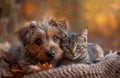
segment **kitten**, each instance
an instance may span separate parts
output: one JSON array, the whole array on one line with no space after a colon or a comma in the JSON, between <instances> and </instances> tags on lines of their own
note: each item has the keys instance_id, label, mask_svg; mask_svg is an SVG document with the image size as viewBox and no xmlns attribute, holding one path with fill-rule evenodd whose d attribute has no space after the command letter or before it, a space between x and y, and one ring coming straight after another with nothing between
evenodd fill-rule
<instances>
[{"instance_id":1,"label":"kitten","mask_svg":"<svg viewBox=\"0 0 120 78\"><path fill-rule=\"evenodd\" d=\"M63 58L61 61L61 64L66 65L74 63L87 63L89 64L94 63L100 60L104 57L104 53L103 55L104 52L101 47L97 44L93 43L88 43L87 38L87 31L88 33L87 29L85 29L79 34L75 33L71 33L67 34L68 33L63 33L62 44L61 42L61 47L64 51Z\"/></svg>"}]
</instances>

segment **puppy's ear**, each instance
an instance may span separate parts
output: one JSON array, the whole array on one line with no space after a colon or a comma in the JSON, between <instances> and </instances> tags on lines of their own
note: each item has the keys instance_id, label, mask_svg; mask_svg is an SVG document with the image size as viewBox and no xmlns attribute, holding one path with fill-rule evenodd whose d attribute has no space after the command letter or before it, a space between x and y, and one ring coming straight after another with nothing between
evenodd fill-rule
<instances>
[{"instance_id":1,"label":"puppy's ear","mask_svg":"<svg viewBox=\"0 0 120 78\"><path fill-rule=\"evenodd\" d=\"M17 32L19 40L21 41L24 46L29 43L30 36L29 32L30 34L30 30L29 27L26 27L21 29Z\"/></svg>"},{"instance_id":2,"label":"puppy's ear","mask_svg":"<svg viewBox=\"0 0 120 78\"><path fill-rule=\"evenodd\" d=\"M49 17L48 22L51 26L58 26L57 22L55 17Z\"/></svg>"},{"instance_id":3,"label":"puppy's ear","mask_svg":"<svg viewBox=\"0 0 120 78\"><path fill-rule=\"evenodd\" d=\"M28 26L21 29L17 32L19 40L21 41L24 46L30 42L30 38L32 34L32 32L36 27L36 23L33 21L28 24L26 25Z\"/></svg>"},{"instance_id":4,"label":"puppy's ear","mask_svg":"<svg viewBox=\"0 0 120 78\"><path fill-rule=\"evenodd\" d=\"M62 20L58 20L59 28L60 29L62 33L62 37L66 39L68 36L69 30L70 30L68 21L61 19Z\"/></svg>"},{"instance_id":5,"label":"puppy's ear","mask_svg":"<svg viewBox=\"0 0 120 78\"><path fill-rule=\"evenodd\" d=\"M36 21L31 21L29 25L30 29L32 29L32 30L36 28L37 24Z\"/></svg>"},{"instance_id":6,"label":"puppy's ear","mask_svg":"<svg viewBox=\"0 0 120 78\"><path fill-rule=\"evenodd\" d=\"M61 29L65 31L68 31L70 27L69 28L69 24L68 21L64 19L60 19L59 21L58 19L58 24L59 24Z\"/></svg>"},{"instance_id":7,"label":"puppy's ear","mask_svg":"<svg viewBox=\"0 0 120 78\"><path fill-rule=\"evenodd\" d=\"M69 25L68 21L67 21L64 19L58 19L58 21L55 17L51 17L50 19L49 17L49 23L51 26L55 26L59 28L60 30L67 31L69 30Z\"/></svg>"}]
</instances>

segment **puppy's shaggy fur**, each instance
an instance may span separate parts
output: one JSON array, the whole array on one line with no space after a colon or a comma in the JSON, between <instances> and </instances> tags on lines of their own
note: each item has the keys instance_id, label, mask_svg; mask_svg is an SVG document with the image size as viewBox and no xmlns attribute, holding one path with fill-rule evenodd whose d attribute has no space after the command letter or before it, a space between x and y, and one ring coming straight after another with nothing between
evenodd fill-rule
<instances>
[{"instance_id":1,"label":"puppy's shaggy fur","mask_svg":"<svg viewBox=\"0 0 120 78\"><path fill-rule=\"evenodd\" d=\"M34 21L35 22L31 22L24 28L19 30L18 33L18 37L20 42L15 42L9 51L8 56L8 60L11 64L15 64L16 63L21 67L32 65L36 65L38 62L42 63L47 62L53 65L54 66L55 66L57 61L59 61L59 58L60 60L63 52L60 47L60 45L62 37L62 32L67 31L69 27L66 21L62 20L51 19L47 21L45 21L41 23Z\"/></svg>"}]
</instances>

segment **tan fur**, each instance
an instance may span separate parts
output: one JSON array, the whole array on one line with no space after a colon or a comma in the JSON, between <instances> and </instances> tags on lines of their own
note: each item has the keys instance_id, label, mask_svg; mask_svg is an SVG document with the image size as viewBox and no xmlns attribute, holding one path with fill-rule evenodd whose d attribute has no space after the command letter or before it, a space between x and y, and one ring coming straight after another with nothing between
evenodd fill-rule
<instances>
[{"instance_id":1,"label":"tan fur","mask_svg":"<svg viewBox=\"0 0 120 78\"><path fill-rule=\"evenodd\" d=\"M61 59L63 52L60 47L61 40L62 36L62 32L67 30L68 28L68 26L65 21L61 21L60 19L60 21L55 19L50 19L47 21L41 22L41 23L34 21L35 22L30 22L26 27L21 29L21 30L18 31L18 37L20 41L20 42L15 42L16 46L15 46L13 45L12 49L11 48L8 54L8 61L12 63L13 65L13 63L17 63L21 66L19 67L24 67L23 69L27 67L25 67L23 66L36 65L39 61L40 63L47 62L53 64L53 66L55 66L58 60ZM50 51L54 51L55 56L54 56L51 58L52 57L48 57L47 52ZM18 52L18 49L20 49L22 50ZM14 52L12 50L15 49ZM17 47L17 45L18 45L20 46ZM21 42L21 44L19 43ZM29 69L25 69L27 70Z\"/></svg>"}]
</instances>

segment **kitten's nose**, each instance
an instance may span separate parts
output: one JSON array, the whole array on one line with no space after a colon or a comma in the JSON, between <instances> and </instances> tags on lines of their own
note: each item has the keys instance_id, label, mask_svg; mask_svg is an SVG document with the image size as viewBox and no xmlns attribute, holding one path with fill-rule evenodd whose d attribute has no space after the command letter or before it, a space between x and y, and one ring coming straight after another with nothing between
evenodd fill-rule
<instances>
[{"instance_id":1,"label":"kitten's nose","mask_svg":"<svg viewBox=\"0 0 120 78\"><path fill-rule=\"evenodd\" d=\"M55 51L53 50L48 51L46 53L47 57L51 58L55 57Z\"/></svg>"}]
</instances>

